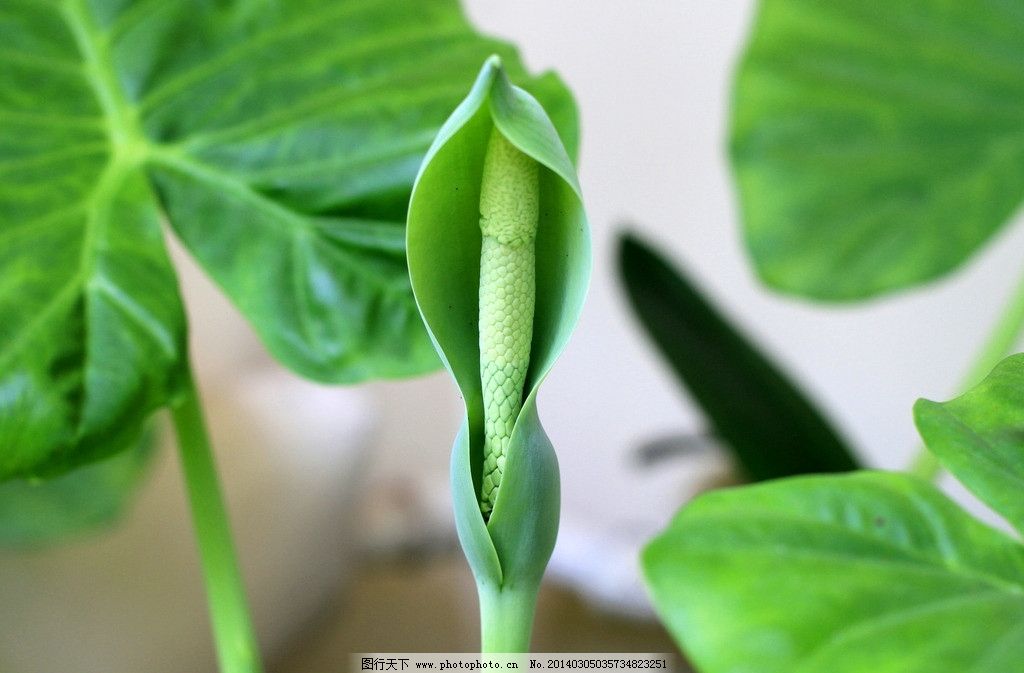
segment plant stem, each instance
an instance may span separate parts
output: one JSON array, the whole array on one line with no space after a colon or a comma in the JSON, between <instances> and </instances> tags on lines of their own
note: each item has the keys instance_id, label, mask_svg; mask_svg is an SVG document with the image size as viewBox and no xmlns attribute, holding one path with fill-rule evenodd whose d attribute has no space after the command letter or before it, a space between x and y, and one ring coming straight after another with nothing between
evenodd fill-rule
<instances>
[{"instance_id":1,"label":"plant stem","mask_svg":"<svg viewBox=\"0 0 1024 673\"><path fill-rule=\"evenodd\" d=\"M1009 354L1018 341L1024 326L1024 278L1022 278L1012 294L993 330L962 381L959 390L965 390L977 384L993 369L998 362ZM909 471L917 476L930 481L935 480L941 471L941 466L937 458L925 448L921 447Z\"/></svg>"},{"instance_id":2,"label":"plant stem","mask_svg":"<svg viewBox=\"0 0 1024 673\"><path fill-rule=\"evenodd\" d=\"M524 653L529 651L530 641L538 591L536 587L524 589L499 588L487 585L478 585L481 620L481 653Z\"/></svg>"},{"instance_id":3,"label":"plant stem","mask_svg":"<svg viewBox=\"0 0 1024 673\"><path fill-rule=\"evenodd\" d=\"M259 673L262 669L259 650L251 620L249 609L232 539L228 518L195 385L189 372L184 397L172 410L172 414L203 571L215 645L221 673Z\"/></svg>"}]
</instances>

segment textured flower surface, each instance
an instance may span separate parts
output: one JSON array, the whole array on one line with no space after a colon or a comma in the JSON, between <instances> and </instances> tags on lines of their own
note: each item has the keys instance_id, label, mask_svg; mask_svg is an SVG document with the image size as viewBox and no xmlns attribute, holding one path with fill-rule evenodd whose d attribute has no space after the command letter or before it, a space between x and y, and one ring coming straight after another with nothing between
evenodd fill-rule
<instances>
[{"instance_id":1,"label":"textured flower surface","mask_svg":"<svg viewBox=\"0 0 1024 673\"><path fill-rule=\"evenodd\" d=\"M488 143L481 184L480 210L481 214L480 329L481 372L485 422L484 462L481 495L481 510L487 517L493 508L505 467L508 446L516 420L521 409L523 388L529 363L535 303L535 245L539 205L538 182L538 163L517 149L495 128Z\"/></svg>"}]
</instances>

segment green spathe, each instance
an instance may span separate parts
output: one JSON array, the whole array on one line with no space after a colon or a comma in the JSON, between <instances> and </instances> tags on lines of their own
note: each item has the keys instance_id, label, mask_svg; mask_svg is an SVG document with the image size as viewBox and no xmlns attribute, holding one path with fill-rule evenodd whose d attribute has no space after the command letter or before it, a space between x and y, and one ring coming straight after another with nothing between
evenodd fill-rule
<instances>
[{"instance_id":1,"label":"green spathe","mask_svg":"<svg viewBox=\"0 0 1024 673\"><path fill-rule=\"evenodd\" d=\"M535 99L510 83L497 57L487 60L468 96L445 123L421 166L410 203L407 232L409 271L416 300L435 346L459 387L466 405L466 417L452 449L452 482L456 521L462 544L486 605L515 605L524 610L531 604L554 544L558 524L559 482L556 456L536 414L537 389L565 345L578 318L586 290L590 266L589 235L574 166L550 120ZM479 505L483 464L484 406L480 366L479 299L482 236L480 228L480 199L484 161L490 135L495 128L518 150L539 164L538 179L539 201L536 241L536 297L530 357L523 388L523 404L511 433L501 488L486 523Z\"/></svg>"}]
</instances>

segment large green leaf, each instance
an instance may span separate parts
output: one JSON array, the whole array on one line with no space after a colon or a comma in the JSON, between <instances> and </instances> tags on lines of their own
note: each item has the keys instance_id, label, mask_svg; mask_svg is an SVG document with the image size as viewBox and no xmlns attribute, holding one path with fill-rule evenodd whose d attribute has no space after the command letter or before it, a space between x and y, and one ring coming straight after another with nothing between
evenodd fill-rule
<instances>
[{"instance_id":1,"label":"large green leaf","mask_svg":"<svg viewBox=\"0 0 1024 673\"><path fill-rule=\"evenodd\" d=\"M917 426L928 447L952 473L980 498L1001 514L1019 530L1024 532L1024 353L1006 359L996 367L986 379L963 395L944 404L920 399L914 409Z\"/></svg>"},{"instance_id":2,"label":"large green leaf","mask_svg":"<svg viewBox=\"0 0 1024 673\"><path fill-rule=\"evenodd\" d=\"M935 278L956 268L996 232L1019 206L1024 191L1024 8L1014 0L900 0L762 0L736 80L731 145L747 243L762 279L778 289L822 299L841 300L862 298Z\"/></svg>"},{"instance_id":3,"label":"large green leaf","mask_svg":"<svg viewBox=\"0 0 1024 673\"><path fill-rule=\"evenodd\" d=\"M0 6L0 333L0 478L57 471L130 445L146 416L175 395L184 355L185 326L173 271L168 262L159 225L161 215L255 327L275 357L312 379L339 382L414 374L438 365L411 298L403 254L405 205L422 155L487 54L502 53L510 70L545 102L570 143L576 143L575 114L571 98L554 76L528 79L510 47L476 35L453 0L377 2L366 0L5 0Z\"/></svg>"},{"instance_id":4,"label":"large green leaf","mask_svg":"<svg viewBox=\"0 0 1024 673\"><path fill-rule=\"evenodd\" d=\"M536 396L540 385L564 347L579 316L589 279L590 261L589 233L575 168L559 134L538 101L511 83L498 58L487 59L470 93L441 128L421 167L410 202L407 235L409 273L419 308L440 355L460 388L466 407L466 418L453 446L452 483L459 537L480 586L535 592L554 545L559 519L559 487L557 458L537 415ZM530 361L523 392L524 401L512 433L500 492L489 519L485 521L479 503L484 435L484 414L480 367L479 301L481 254L480 209L481 174L489 136L495 127L519 150L539 163L539 217L536 242L536 303Z\"/></svg>"},{"instance_id":5,"label":"large green leaf","mask_svg":"<svg viewBox=\"0 0 1024 673\"><path fill-rule=\"evenodd\" d=\"M628 233L620 239L619 256L620 276L637 317L678 378L698 402L719 437L730 447L749 479L763 480L806 473L849 471L858 467L852 452L838 433L793 382L740 332L730 324L686 277L650 248Z\"/></svg>"},{"instance_id":6,"label":"large green leaf","mask_svg":"<svg viewBox=\"0 0 1024 673\"><path fill-rule=\"evenodd\" d=\"M694 500L644 552L642 563L655 603L669 628L702 673L931 673L1019 673L1024 670L1024 545L976 521L929 484L905 475L866 472L844 476L799 477L757 486L711 493Z\"/></svg>"}]
</instances>

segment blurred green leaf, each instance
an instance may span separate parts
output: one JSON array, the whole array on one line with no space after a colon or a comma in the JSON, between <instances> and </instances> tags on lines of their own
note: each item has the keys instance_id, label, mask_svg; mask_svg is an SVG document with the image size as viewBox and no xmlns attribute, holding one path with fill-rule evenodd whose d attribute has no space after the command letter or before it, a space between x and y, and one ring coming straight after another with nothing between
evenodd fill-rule
<instances>
[{"instance_id":1,"label":"blurred green leaf","mask_svg":"<svg viewBox=\"0 0 1024 673\"><path fill-rule=\"evenodd\" d=\"M654 601L667 626L702 673L936 673L1015 673L1024 670L1024 545L977 522L928 483L906 475L863 472L854 475L799 477L762 485L713 492L695 499L643 553L643 567Z\"/></svg>"},{"instance_id":2,"label":"blurred green leaf","mask_svg":"<svg viewBox=\"0 0 1024 673\"><path fill-rule=\"evenodd\" d=\"M921 399L914 406L916 424L929 450L937 456L944 466L981 499L1002 515L1020 531L1024 533L1024 353L1003 360L980 384L959 397L944 404Z\"/></svg>"},{"instance_id":3,"label":"blurred green leaf","mask_svg":"<svg viewBox=\"0 0 1024 673\"><path fill-rule=\"evenodd\" d=\"M1024 191L1024 10L1019 2L1000 0L953 2L943 0L762 0L735 82L731 150L748 246L761 278L777 289L820 299L847 300L863 298L936 278L956 268L990 238L1019 207Z\"/></svg>"},{"instance_id":4,"label":"blurred green leaf","mask_svg":"<svg viewBox=\"0 0 1024 673\"><path fill-rule=\"evenodd\" d=\"M149 473L155 446L153 432L147 432L135 448L73 471L50 480L13 480L0 484L0 548L13 549L36 548L61 542L69 537L89 532L111 524L121 516Z\"/></svg>"},{"instance_id":5,"label":"blurred green leaf","mask_svg":"<svg viewBox=\"0 0 1024 673\"><path fill-rule=\"evenodd\" d=\"M160 220L165 216L184 244L245 314L275 357L304 376L336 383L430 371L438 364L412 301L403 250L405 207L421 157L488 53L501 53L511 73L544 101L571 145L577 141L573 100L554 76L529 79L510 46L475 34L454 1L272 0L5 0L0 8L0 312L0 479L57 472L132 445L147 415L176 396L185 355L185 323L175 277L164 248Z\"/></svg>"},{"instance_id":6,"label":"blurred green leaf","mask_svg":"<svg viewBox=\"0 0 1024 673\"><path fill-rule=\"evenodd\" d=\"M807 473L855 470L858 464L846 442L794 383L722 315L689 280L656 252L629 233L619 239L619 271L631 305L642 326L683 385L693 396L713 426L715 434L731 449L747 476L756 481Z\"/></svg>"}]
</instances>

